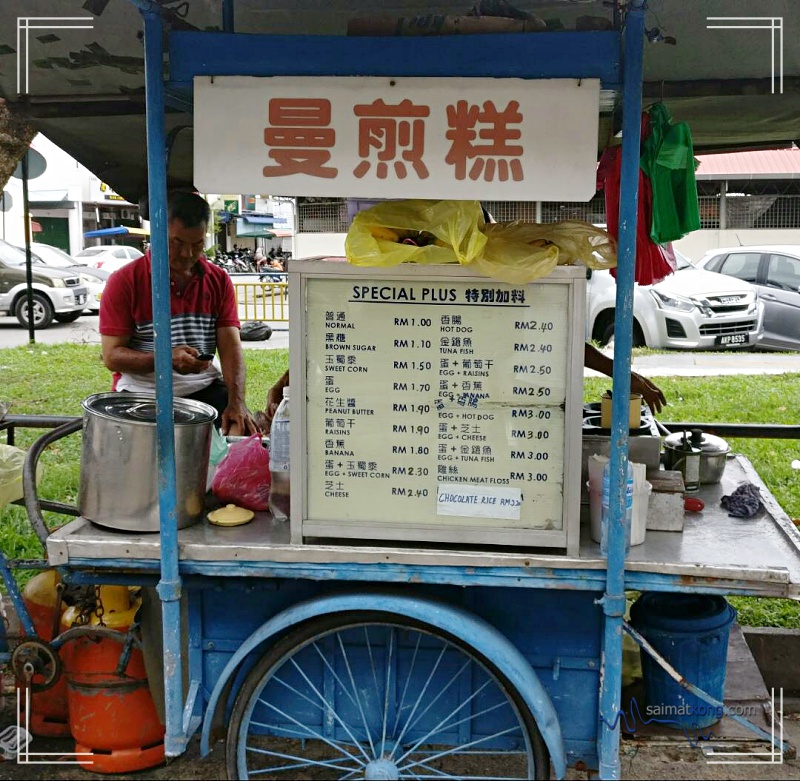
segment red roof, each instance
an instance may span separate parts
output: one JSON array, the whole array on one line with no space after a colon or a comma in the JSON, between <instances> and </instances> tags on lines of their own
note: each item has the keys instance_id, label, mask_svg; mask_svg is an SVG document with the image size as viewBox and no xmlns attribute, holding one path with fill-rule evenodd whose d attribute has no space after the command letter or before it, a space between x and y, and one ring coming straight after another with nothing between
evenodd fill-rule
<instances>
[{"instance_id":1,"label":"red roof","mask_svg":"<svg viewBox=\"0 0 800 781\"><path fill-rule=\"evenodd\" d=\"M703 155L697 155L700 165L696 172L697 179L788 179L800 178L800 148L794 147L790 149L771 150Z\"/></svg>"}]
</instances>

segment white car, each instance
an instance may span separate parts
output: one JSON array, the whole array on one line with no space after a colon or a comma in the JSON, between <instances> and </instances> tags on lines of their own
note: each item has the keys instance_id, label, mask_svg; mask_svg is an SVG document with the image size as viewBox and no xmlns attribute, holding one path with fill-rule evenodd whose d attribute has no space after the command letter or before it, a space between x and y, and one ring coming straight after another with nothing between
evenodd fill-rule
<instances>
[{"instance_id":1,"label":"white car","mask_svg":"<svg viewBox=\"0 0 800 781\"><path fill-rule=\"evenodd\" d=\"M88 288L89 296L86 309L92 314L99 314L100 301L106 282L111 272L103 269L91 268L85 264L78 263L74 258L59 248L45 244L33 242L31 246L32 253L43 263L51 267L67 269L79 275L80 280Z\"/></svg>"},{"instance_id":2,"label":"white car","mask_svg":"<svg viewBox=\"0 0 800 781\"><path fill-rule=\"evenodd\" d=\"M723 248L708 251L697 263L698 267L751 283L755 286L764 305L764 336L759 346L780 350L800 350L800 245L760 245Z\"/></svg>"},{"instance_id":3,"label":"white car","mask_svg":"<svg viewBox=\"0 0 800 781\"><path fill-rule=\"evenodd\" d=\"M754 287L746 282L696 268L684 257L677 254L678 270L654 286L634 286L633 345L657 348L718 350L728 348L754 346L762 339L764 327L764 307ZM614 335L616 284L609 271L593 271L587 289L588 338L606 345Z\"/></svg>"},{"instance_id":4,"label":"white car","mask_svg":"<svg viewBox=\"0 0 800 781\"><path fill-rule=\"evenodd\" d=\"M74 256L78 261L91 267L113 272L132 261L142 257L143 253L133 247L118 245L102 245L86 248Z\"/></svg>"}]
</instances>

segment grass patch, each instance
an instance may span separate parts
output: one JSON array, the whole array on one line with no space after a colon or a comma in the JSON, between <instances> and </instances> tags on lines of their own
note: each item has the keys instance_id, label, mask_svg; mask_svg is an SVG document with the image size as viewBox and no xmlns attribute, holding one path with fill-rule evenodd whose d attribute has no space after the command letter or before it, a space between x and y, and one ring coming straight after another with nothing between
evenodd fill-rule
<instances>
[{"instance_id":1,"label":"grass patch","mask_svg":"<svg viewBox=\"0 0 800 781\"><path fill-rule=\"evenodd\" d=\"M39 345L0 350L1 400L11 403L12 414L80 415L82 398L110 388L110 375L101 362L99 345ZM670 404L660 416L661 420L730 423L781 423L797 421L796 410L800 409L800 375L729 376L710 378L682 377L658 378ZM790 518L800 518L800 483L790 463L798 456L798 442L787 440L734 439L729 442L734 450L747 456ZM39 494L44 498L75 504L77 500L80 457L80 435L72 435L47 449L41 460L43 471ZM264 407L267 391L288 365L287 350L244 350L248 373L247 403L253 411ZM35 558L43 555L23 508L13 506L0 510L0 548L11 558ZM800 604L784 600L735 598L742 624L790 627L800 627ZM605 377L585 380L585 400L595 401L611 381ZM18 430L17 445L27 447L41 434L41 430ZM52 529L65 522L64 516L50 514L46 519Z\"/></svg>"},{"instance_id":2,"label":"grass patch","mask_svg":"<svg viewBox=\"0 0 800 781\"><path fill-rule=\"evenodd\" d=\"M665 394L669 404L658 417L664 422L703 422L757 424L797 424L797 411L800 407L800 376L796 374L779 375L739 375L719 377L660 377L655 379ZM732 450L746 456L786 513L797 522L800 517L800 481L791 466L792 460L798 458L800 443L794 440L727 438ZM800 628L800 603L781 599L735 597L730 600L739 613L739 623L743 625L789 628ZM611 381L606 378L586 378L584 386L584 401L596 401Z\"/></svg>"},{"instance_id":3,"label":"grass patch","mask_svg":"<svg viewBox=\"0 0 800 781\"><path fill-rule=\"evenodd\" d=\"M100 346L64 344L60 345L36 345L0 350L0 375L3 379L0 399L11 405L10 414L50 415L82 415L81 401L91 394L110 390L110 374L101 362ZM79 486L81 438L79 433L63 439L46 449L40 461L42 476L39 486L39 495L44 498L76 505ZM252 410L263 409L268 390L288 366L288 350L244 350L248 372L247 401ZM38 558L43 556L43 551L29 523L25 509L19 506L8 506L0 510L0 549L10 558ZM44 432L40 429L17 429L14 444L26 449ZM45 519L51 530L71 520L59 514L45 513ZM25 573L19 573L21 582L27 579Z\"/></svg>"},{"instance_id":4,"label":"grass patch","mask_svg":"<svg viewBox=\"0 0 800 781\"><path fill-rule=\"evenodd\" d=\"M751 424L783 424L797 421L796 409L800 409L800 374L778 375L656 378L668 401L668 405L658 417L665 422L703 422ZM792 460L798 458L799 443L795 440L783 440L728 438L732 451L744 454L753 464L758 473L790 518L800 518L800 481L791 466ZM584 386L585 401L596 401L609 384L608 378L586 378Z\"/></svg>"}]
</instances>

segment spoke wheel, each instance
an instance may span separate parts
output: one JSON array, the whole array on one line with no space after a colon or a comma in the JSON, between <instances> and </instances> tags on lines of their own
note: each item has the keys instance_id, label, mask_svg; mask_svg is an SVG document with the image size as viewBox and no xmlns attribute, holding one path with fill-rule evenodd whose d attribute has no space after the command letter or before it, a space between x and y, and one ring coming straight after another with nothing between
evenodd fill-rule
<instances>
[{"instance_id":1,"label":"spoke wheel","mask_svg":"<svg viewBox=\"0 0 800 781\"><path fill-rule=\"evenodd\" d=\"M226 747L227 772L230 779L549 779L549 754L534 719L517 691L492 663L460 640L430 626L396 614L351 612L313 619L278 641L252 669L240 689L231 714Z\"/></svg>"}]
</instances>

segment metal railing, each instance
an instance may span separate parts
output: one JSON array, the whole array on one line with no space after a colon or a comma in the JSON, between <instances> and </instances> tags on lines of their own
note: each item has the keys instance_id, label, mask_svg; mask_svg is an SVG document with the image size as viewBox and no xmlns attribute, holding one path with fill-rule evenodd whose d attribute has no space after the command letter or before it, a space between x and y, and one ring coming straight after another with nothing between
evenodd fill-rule
<instances>
[{"instance_id":1,"label":"metal railing","mask_svg":"<svg viewBox=\"0 0 800 781\"><path fill-rule=\"evenodd\" d=\"M732 195L723 193L716 195L702 195L698 197L701 219L701 229L800 229L800 195L790 194L762 194Z\"/></svg>"},{"instance_id":2,"label":"metal railing","mask_svg":"<svg viewBox=\"0 0 800 781\"><path fill-rule=\"evenodd\" d=\"M288 285L286 281L276 282L267 281L251 282L242 282L232 281L237 300L240 319L246 321L288 322L289 318L288 301Z\"/></svg>"},{"instance_id":3,"label":"metal railing","mask_svg":"<svg viewBox=\"0 0 800 781\"><path fill-rule=\"evenodd\" d=\"M565 220L582 220L597 225L606 225L605 195L595 195L589 202L542 202L541 219L542 223L559 222Z\"/></svg>"},{"instance_id":4,"label":"metal railing","mask_svg":"<svg viewBox=\"0 0 800 781\"><path fill-rule=\"evenodd\" d=\"M304 203L298 204L298 232L305 233L345 233L349 229L350 221L348 215L347 202L343 199L320 202Z\"/></svg>"},{"instance_id":5,"label":"metal railing","mask_svg":"<svg viewBox=\"0 0 800 781\"><path fill-rule=\"evenodd\" d=\"M712 195L707 192L698 196L702 229L800 229L800 195L775 193L738 196L718 192ZM484 206L497 222L520 221L551 223L567 219L579 219L598 225L606 224L604 196L600 193L587 202L484 201ZM312 233L346 233L350 225L346 199L302 204L298 206L299 232Z\"/></svg>"}]
</instances>

